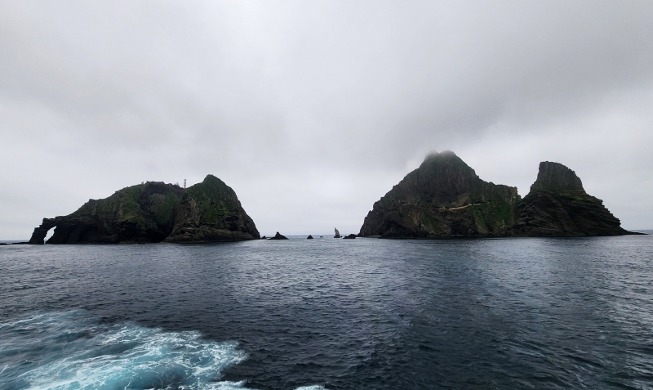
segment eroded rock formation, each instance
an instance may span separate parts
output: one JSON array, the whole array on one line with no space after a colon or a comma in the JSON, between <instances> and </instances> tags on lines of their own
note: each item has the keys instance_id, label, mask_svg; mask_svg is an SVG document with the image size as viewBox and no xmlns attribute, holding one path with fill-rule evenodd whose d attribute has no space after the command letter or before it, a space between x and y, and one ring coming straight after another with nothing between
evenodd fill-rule
<instances>
[{"instance_id":1,"label":"eroded rock formation","mask_svg":"<svg viewBox=\"0 0 653 390\"><path fill-rule=\"evenodd\" d=\"M580 179L572 170L559 163L545 162L540 164L538 176L529 193L524 199L520 199L516 188L486 182L480 179L473 170L451 151L429 155L418 169L410 173L398 184L375 204L365 219L358 236L371 236L405 238L521 236L588 236L634 234L621 228L620 221L604 207L602 201L586 193Z\"/></svg>"},{"instance_id":2,"label":"eroded rock formation","mask_svg":"<svg viewBox=\"0 0 653 390\"><path fill-rule=\"evenodd\" d=\"M366 217L358 236L400 237L421 237L426 238L460 236L503 236L509 234L516 220L516 204L519 199L516 188L486 182L480 179L472 169L451 151L428 155L419 168L410 173L376 203Z\"/></svg>"},{"instance_id":3,"label":"eroded rock formation","mask_svg":"<svg viewBox=\"0 0 653 390\"><path fill-rule=\"evenodd\" d=\"M531 188L529 193L518 205L518 220L514 230L514 235L537 236L587 236L620 235L631 233L621 228L619 220L603 205L601 200L586 193L580 179L574 171L561 164L549 161L540 163L538 176Z\"/></svg>"},{"instance_id":4,"label":"eroded rock formation","mask_svg":"<svg viewBox=\"0 0 653 390\"><path fill-rule=\"evenodd\" d=\"M207 175L204 181L188 188L177 209L173 230L165 240L167 242L181 242L185 243L196 242L236 241L260 238L260 236L253 221L246 213L233 190L218 178L212 175Z\"/></svg>"},{"instance_id":5,"label":"eroded rock formation","mask_svg":"<svg viewBox=\"0 0 653 390\"><path fill-rule=\"evenodd\" d=\"M233 241L260 237L253 221L246 214L232 189L212 175L208 175L203 182L186 189L174 185L157 182L149 182L124 188L107 198L98 200L90 200L72 214L53 218L44 218L42 224L35 229L29 242L33 244L43 244L48 231L54 227L54 233L47 242L53 244L97 243L139 243L160 242L166 240L174 242L196 242Z\"/></svg>"}]
</instances>

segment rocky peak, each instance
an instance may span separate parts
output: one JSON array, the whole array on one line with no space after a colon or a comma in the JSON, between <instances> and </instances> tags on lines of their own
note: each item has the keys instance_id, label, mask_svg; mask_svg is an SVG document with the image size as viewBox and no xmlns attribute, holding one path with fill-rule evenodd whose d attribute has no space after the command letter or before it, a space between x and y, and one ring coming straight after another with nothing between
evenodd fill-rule
<instances>
[{"instance_id":1,"label":"rocky peak","mask_svg":"<svg viewBox=\"0 0 653 390\"><path fill-rule=\"evenodd\" d=\"M519 197L516 188L486 182L479 178L473 169L451 151L429 154L418 169L411 172L376 203L365 219L359 235L364 236L403 237L484 236L505 235L514 222L514 209Z\"/></svg>"},{"instance_id":2,"label":"rocky peak","mask_svg":"<svg viewBox=\"0 0 653 390\"><path fill-rule=\"evenodd\" d=\"M452 151L444 151L439 153L429 153L421 165L419 169L431 172L428 173L433 173L433 171L446 171L451 173L455 173L469 175L477 177L476 172Z\"/></svg>"},{"instance_id":3,"label":"rocky peak","mask_svg":"<svg viewBox=\"0 0 653 390\"><path fill-rule=\"evenodd\" d=\"M620 221L607 210L600 200L586 193L580 180L574 171L561 164L549 161L540 163L538 176L529 193L524 199L520 199L515 188L486 182L479 178L475 171L451 151L429 154L419 168L409 174L376 203L366 217L360 231L359 236L400 237L433 237L526 236L586 236L632 234L620 227Z\"/></svg>"},{"instance_id":4,"label":"rocky peak","mask_svg":"<svg viewBox=\"0 0 653 390\"><path fill-rule=\"evenodd\" d=\"M540 163L538 176L529 193L518 205L518 219L513 231L513 235L540 236L596 236L632 234L620 227L620 222L603 204L601 200L586 193L580 180L573 170L561 164L547 161Z\"/></svg>"},{"instance_id":5,"label":"rocky peak","mask_svg":"<svg viewBox=\"0 0 653 390\"><path fill-rule=\"evenodd\" d=\"M203 181L188 188L186 196L182 200L177 210L174 229L164 241L173 242L197 242L234 241L259 238L260 236L253 221L244 210L234 190L217 177L208 174Z\"/></svg>"},{"instance_id":6,"label":"rocky peak","mask_svg":"<svg viewBox=\"0 0 653 390\"><path fill-rule=\"evenodd\" d=\"M574 171L562 164L554 162L544 161L539 164L539 172L536 180L531 187L531 192L544 190L553 191L574 191L585 192L581 181Z\"/></svg>"},{"instance_id":7,"label":"rocky peak","mask_svg":"<svg viewBox=\"0 0 653 390\"><path fill-rule=\"evenodd\" d=\"M459 194L473 191L473 189L480 180L473 169L451 151L445 151L440 153L432 153L428 155L418 169L408 174L396 187L396 191L397 195L414 194L418 193L428 197L450 201L456 198Z\"/></svg>"}]
</instances>

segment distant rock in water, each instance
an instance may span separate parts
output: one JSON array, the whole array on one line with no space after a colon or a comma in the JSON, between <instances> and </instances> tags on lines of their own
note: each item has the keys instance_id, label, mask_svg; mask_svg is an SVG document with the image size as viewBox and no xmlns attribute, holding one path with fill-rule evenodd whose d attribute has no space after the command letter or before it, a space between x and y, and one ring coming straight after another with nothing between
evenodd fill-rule
<instances>
[{"instance_id":1,"label":"distant rock in water","mask_svg":"<svg viewBox=\"0 0 653 390\"><path fill-rule=\"evenodd\" d=\"M354 234L350 234L344 237L342 238L345 239L355 239L357 236Z\"/></svg>"},{"instance_id":2,"label":"distant rock in water","mask_svg":"<svg viewBox=\"0 0 653 390\"><path fill-rule=\"evenodd\" d=\"M310 235L306 238L309 239L313 239L315 238L311 235Z\"/></svg>"},{"instance_id":3,"label":"distant rock in water","mask_svg":"<svg viewBox=\"0 0 653 390\"><path fill-rule=\"evenodd\" d=\"M272 240L288 240L288 238L283 235L282 235L278 232L276 232L275 236L269 239Z\"/></svg>"},{"instance_id":4,"label":"distant rock in water","mask_svg":"<svg viewBox=\"0 0 653 390\"><path fill-rule=\"evenodd\" d=\"M341 238L341 236L339 230L336 228L334 228L335 234L334 233L334 238Z\"/></svg>"},{"instance_id":5,"label":"distant rock in water","mask_svg":"<svg viewBox=\"0 0 653 390\"><path fill-rule=\"evenodd\" d=\"M529 193L518 205L518 220L514 230L515 235L536 236L596 236L632 234L620 227L620 221L610 213L601 200L586 193L580 179L574 171L561 164L553 162L540 162L538 176Z\"/></svg>"},{"instance_id":6,"label":"distant rock in water","mask_svg":"<svg viewBox=\"0 0 653 390\"><path fill-rule=\"evenodd\" d=\"M175 242L200 242L233 241L258 238L259 234L251 218L246 214L232 189L212 175L208 175L203 182L186 189L173 185L160 182L149 182L121 189L108 198L97 200L90 200L70 215L44 219L41 225L35 229L29 243L34 244L43 244L48 231L54 227L54 233L47 243L54 244L102 243L145 243L166 241Z\"/></svg>"},{"instance_id":7,"label":"distant rock in water","mask_svg":"<svg viewBox=\"0 0 653 390\"><path fill-rule=\"evenodd\" d=\"M451 151L429 155L418 169L410 173L398 184L375 204L364 220L359 236L372 236L392 238L482 237L505 236L585 236L635 234L622 229L619 221L603 206L602 201L586 193L580 179L572 170L561 164L549 162L541 162L538 176L529 193L523 200L518 196L516 188L486 182L480 179L473 170Z\"/></svg>"},{"instance_id":8,"label":"distant rock in water","mask_svg":"<svg viewBox=\"0 0 653 390\"><path fill-rule=\"evenodd\" d=\"M516 204L519 199L516 188L485 182L476 175L475 171L451 151L428 155L419 168L410 173L376 203L366 217L360 231L359 236L395 237L399 238L414 237L432 238L439 237L504 236L509 234L516 220Z\"/></svg>"}]
</instances>

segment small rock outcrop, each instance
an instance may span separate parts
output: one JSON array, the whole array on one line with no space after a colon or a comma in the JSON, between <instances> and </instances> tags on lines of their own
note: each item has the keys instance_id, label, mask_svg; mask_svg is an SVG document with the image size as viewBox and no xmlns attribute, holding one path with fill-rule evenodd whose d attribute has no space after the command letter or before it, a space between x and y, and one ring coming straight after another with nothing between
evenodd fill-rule
<instances>
[{"instance_id":1,"label":"small rock outcrop","mask_svg":"<svg viewBox=\"0 0 653 390\"><path fill-rule=\"evenodd\" d=\"M357 236L354 234L350 234L344 237L342 238L345 239L355 239Z\"/></svg>"},{"instance_id":2,"label":"small rock outcrop","mask_svg":"<svg viewBox=\"0 0 653 390\"><path fill-rule=\"evenodd\" d=\"M518 218L514 231L514 235L537 236L590 236L621 235L631 233L621 228L619 220L603 205L601 200L586 193L581 181L574 171L561 164L549 161L540 163L538 176L531 188L529 193L518 205Z\"/></svg>"},{"instance_id":3,"label":"small rock outcrop","mask_svg":"<svg viewBox=\"0 0 653 390\"><path fill-rule=\"evenodd\" d=\"M107 198L98 200L90 200L70 215L51 218L44 218L41 225L35 228L29 244L43 244L48 231L54 228L54 232L47 244L112 243L148 243L165 241L176 242L203 242L243 240L260 237L254 223L245 212L232 189L212 175L208 175L203 182L186 189L175 185L158 182L149 182L124 188Z\"/></svg>"},{"instance_id":4,"label":"small rock outcrop","mask_svg":"<svg viewBox=\"0 0 653 390\"><path fill-rule=\"evenodd\" d=\"M309 239L313 239L315 238L311 235L310 235L306 238Z\"/></svg>"},{"instance_id":5,"label":"small rock outcrop","mask_svg":"<svg viewBox=\"0 0 653 390\"><path fill-rule=\"evenodd\" d=\"M275 235L276 236L271 237L270 240L288 240L288 238L283 235L282 235L277 231Z\"/></svg>"},{"instance_id":6,"label":"small rock outcrop","mask_svg":"<svg viewBox=\"0 0 653 390\"><path fill-rule=\"evenodd\" d=\"M366 217L360 231L359 236L373 236L389 238L418 238L490 236L504 236L509 234L516 220L516 205L519 198L516 187L511 187L485 182L478 177L473 169L451 151L428 155L419 168L410 173L376 203Z\"/></svg>"},{"instance_id":7,"label":"small rock outcrop","mask_svg":"<svg viewBox=\"0 0 653 390\"><path fill-rule=\"evenodd\" d=\"M335 233L334 234L334 238L341 238L341 236L339 230L336 228L334 228Z\"/></svg>"}]
</instances>

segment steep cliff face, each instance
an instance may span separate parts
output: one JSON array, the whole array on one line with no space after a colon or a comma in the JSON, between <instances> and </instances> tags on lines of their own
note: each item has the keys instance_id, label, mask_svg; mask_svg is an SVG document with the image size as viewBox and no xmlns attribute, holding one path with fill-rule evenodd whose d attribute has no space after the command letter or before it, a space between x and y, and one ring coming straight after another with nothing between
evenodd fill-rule
<instances>
[{"instance_id":1,"label":"steep cliff face","mask_svg":"<svg viewBox=\"0 0 653 390\"><path fill-rule=\"evenodd\" d=\"M217 177L208 175L203 182L190 187L179 206L173 230L165 241L172 242L197 242L234 241L261 238L252 219L247 215L234 191Z\"/></svg>"},{"instance_id":2,"label":"steep cliff face","mask_svg":"<svg viewBox=\"0 0 653 390\"><path fill-rule=\"evenodd\" d=\"M516 220L516 205L519 198L516 188L485 182L476 175L475 171L452 152L446 152L429 155L418 169L410 173L398 184L375 204L365 219L358 236L403 237L497 236L508 235Z\"/></svg>"},{"instance_id":3,"label":"steep cliff face","mask_svg":"<svg viewBox=\"0 0 653 390\"><path fill-rule=\"evenodd\" d=\"M173 228L175 210L183 195L184 190L176 186L159 182L149 182L144 184L127 187L116 192L108 198L97 200L90 200L72 214L43 220L43 224L34 231L30 243L42 244L49 229L54 228L54 233L47 243L60 244L89 243L161 242Z\"/></svg>"},{"instance_id":4,"label":"steep cliff face","mask_svg":"<svg viewBox=\"0 0 653 390\"><path fill-rule=\"evenodd\" d=\"M418 169L410 173L378 202L368 214L360 231L359 236L400 237L456 237L503 236L589 236L635 234L620 227L620 221L604 207L602 201L586 193L580 179L572 170L559 163L545 162L540 163L538 176L529 193L524 199L520 199L515 188L483 182L469 166L451 152L445 152L428 156Z\"/></svg>"},{"instance_id":5,"label":"steep cliff face","mask_svg":"<svg viewBox=\"0 0 653 390\"><path fill-rule=\"evenodd\" d=\"M558 163L545 161L540 163L538 174L536 180L531 187L531 192L542 190L547 191L574 192L585 192L581 179L577 176L575 172L562 164Z\"/></svg>"},{"instance_id":6,"label":"steep cliff face","mask_svg":"<svg viewBox=\"0 0 653 390\"><path fill-rule=\"evenodd\" d=\"M52 218L44 218L42 224L36 228L29 242L33 244L43 244L48 231L54 227L54 233L47 243L56 244L99 243L137 243L160 242L170 237L176 231L176 235L168 241L181 242L239 240L259 237L252 219L246 215L233 191L218 179L209 175L205 181L186 190L175 185L156 182L150 182L121 189L108 198L97 200L90 200L71 215ZM197 229L194 233L190 229L191 224ZM190 223L197 220L196 226Z\"/></svg>"},{"instance_id":7,"label":"steep cliff face","mask_svg":"<svg viewBox=\"0 0 653 390\"><path fill-rule=\"evenodd\" d=\"M537 236L589 236L630 234L621 227L620 222L603 204L601 200L586 193L580 179L572 170L561 164L552 162L540 162L538 176L529 193L518 205L518 218L514 231L514 235Z\"/></svg>"}]
</instances>

